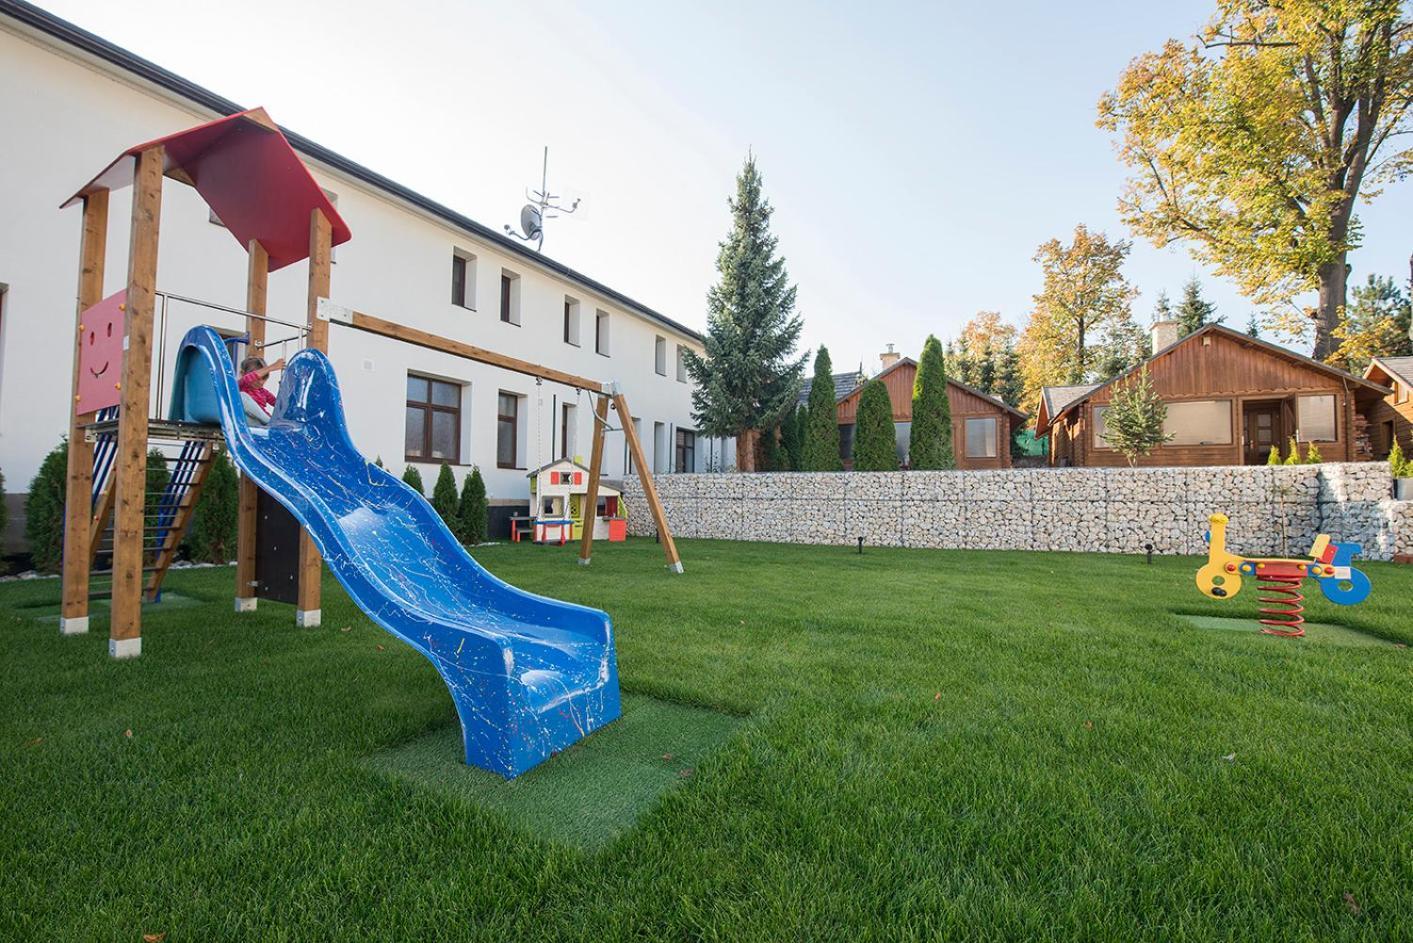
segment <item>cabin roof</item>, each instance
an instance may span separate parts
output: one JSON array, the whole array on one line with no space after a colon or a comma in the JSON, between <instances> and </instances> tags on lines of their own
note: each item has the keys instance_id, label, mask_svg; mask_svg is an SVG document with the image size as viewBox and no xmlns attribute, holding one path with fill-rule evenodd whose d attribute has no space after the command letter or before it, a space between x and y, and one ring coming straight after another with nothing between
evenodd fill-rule
<instances>
[{"instance_id":1,"label":"cabin roof","mask_svg":"<svg viewBox=\"0 0 1413 943\"><path fill-rule=\"evenodd\" d=\"M947 382L966 392L1022 419L1026 418L1026 413L998 398L948 376ZM915 369L917 364L912 358L902 357L870 378L872 380L880 379L905 366L911 366ZM836 405L861 394L863 384L836 398Z\"/></svg>"},{"instance_id":2,"label":"cabin roof","mask_svg":"<svg viewBox=\"0 0 1413 943\"><path fill-rule=\"evenodd\" d=\"M1402 357L1374 357L1364 373L1364 378L1373 380L1375 376L1383 376L1386 380L1395 379L1409 386L1413 386L1413 355Z\"/></svg>"}]
</instances>

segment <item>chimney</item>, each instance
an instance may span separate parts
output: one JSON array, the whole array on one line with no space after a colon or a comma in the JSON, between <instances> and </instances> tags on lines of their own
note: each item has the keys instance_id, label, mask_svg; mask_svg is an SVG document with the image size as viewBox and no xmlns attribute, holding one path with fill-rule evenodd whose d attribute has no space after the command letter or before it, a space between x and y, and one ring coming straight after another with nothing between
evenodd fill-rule
<instances>
[{"instance_id":1,"label":"chimney","mask_svg":"<svg viewBox=\"0 0 1413 943\"><path fill-rule=\"evenodd\" d=\"M1153 322L1151 329L1152 353L1155 353L1179 341L1179 322L1172 320L1161 320Z\"/></svg>"},{"instance_id":2,"label":"chimney","mask_svg":"<svg viewBox=\"0 0 1413 943\"><path fill-rule=\"evenodd\" d=\"M888 343L886 352L880 354L881 369L885 370L902 358L901 355L894 351L894 344Z\"/></svg>"}]
</instances>

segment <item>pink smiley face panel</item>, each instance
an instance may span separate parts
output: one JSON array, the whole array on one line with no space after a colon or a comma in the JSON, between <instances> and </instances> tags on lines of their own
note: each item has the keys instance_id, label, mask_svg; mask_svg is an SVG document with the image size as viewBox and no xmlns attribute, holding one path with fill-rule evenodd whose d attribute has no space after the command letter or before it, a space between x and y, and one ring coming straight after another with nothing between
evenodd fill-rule
<instances>
[{"instance_id":1,"label":"pink smiley face panel","mask_svg":"<svg viewBox=\"0 0 1413 943\"><path fill-rule=\"evenodd\" d=\"M80 319L81 326L78 388L76 413L84 414L119 404L125 327L125 290L115 293L84 311Z\"/></svg>"}]
</instances>

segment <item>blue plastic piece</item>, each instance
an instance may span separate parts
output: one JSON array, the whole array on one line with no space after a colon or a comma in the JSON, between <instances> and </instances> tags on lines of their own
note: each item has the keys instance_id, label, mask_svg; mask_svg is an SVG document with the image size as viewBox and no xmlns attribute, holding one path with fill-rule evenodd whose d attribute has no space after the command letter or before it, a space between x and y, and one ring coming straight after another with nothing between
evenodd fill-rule
<instances>
[{"instance_id":1,"label":"blue plastic piece","mask_svg":"<svg viewBox=\"0 0 1413 943\"><path fill-rule=\"evenodd\" d=\"M466 762L513 778L621 715L613 631L606 612L526 593L492 576L465 551L424 497L359 454L347 433L337 379L326 355L305 349L288 360L269 427L248 426L225 341L212 329L198 326L185 335L178 355L171 414L172 419L221 424L232 458L243 473L288 509L311 535L326 563L357 605L377 623L431 660L449 688L462 725Z\"/></svg>"},{"instance_id":2,"label":"blue plastic piece","mask_svg":"<svg viewBox=\"0 0 1413 943\"><path fill-rule=\"evenodd\" d=\"M1341 605L1354 605L1362 602L1371 594L1371 582L1366 574L1352 567L1353 561L1363 549L1360 544L1333 542L1334 553L1328 565L1338 568L1350 568L1347 576L1322 576L1317 578L1323 594L1329 601ZM1348 588L1341 588L1341 583L1348 583Z\"/></svg>"}]
</instances>

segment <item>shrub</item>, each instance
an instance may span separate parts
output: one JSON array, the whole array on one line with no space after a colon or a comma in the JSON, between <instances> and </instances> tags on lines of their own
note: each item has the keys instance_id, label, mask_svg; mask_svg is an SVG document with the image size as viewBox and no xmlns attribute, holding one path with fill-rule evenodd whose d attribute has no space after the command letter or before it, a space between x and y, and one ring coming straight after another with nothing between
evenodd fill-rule
<instances>
[{"instance_id":1,"label":"shrub","mask_svg":"<svg viewBox=\"0 0 1413 943\"><path fill-rule=\"evenodd\" d=\"M62 562L67 463L67 442L63 441L46 456L30 485L25 504L25 534L31 550L34 569L45 572L57 572Z\"/></svg>"},{"instance_id":2,"label":"shrub","mask_svg":"<svg viewBox=\"0 0 1413 943\"><path fill-rule=\"evenodd\" d=\"M1266 463L1269 466L1279 466L1282 462L1279 447L1273 444L1270 448Z\"/></svg>"},{"instance_id":3,"label":"shrub","mask_svg":"<svg viewBox=\"0 0 1413 943\"><path fill-rule=\"evenodd\" d=\"M235 469L224 452L216 452L213 457L187 538L188 549L193 560L221 564L236 558L239 509L239 480Z\"/></svg>"},{"instance_id":4,"label":"shrub","mask_svg":"<svg viewBox=\"0 0 1413 943\"><path fill-rule=\"evenodd\" d=\"M1394 441L1388 459L1392 476L1396 478L1403 477L1413 477L1413 460L1406 457L1395 435Z\"/></svg>"},{"instance_id":5,"label":"shrub","mask_svg":"<svg viewBox=\"0 0 1413 943\"><path fill-rule=\"evenodd\" d=\"M379 454L375 459L375 463L376 467L381 468L385 468L384 462Z\"/></svg>"},{"instance_id":6,"label":"shrub","mask_svg":"<svg viewBox=\"0 0 1413 943\"><path fill-rule=\"evenodd\" d=\"M920 356L913 390L912 419L909 452L909 468L914 469L949 469L955 467L952 426L942 345L935 336L929 335Z\"/></svg>"},{"instance_id":7,"label":"shrub","mask_svg":"<svg viewBox=\"0 0 1413 943\"><path fill-rule=\"evenodd\" d=\"M1305 459L1305 464L1319 464L1323 462L1322 456L1316 443L1312 442L1308 447Z\"/></svg>"},{"instance_id":8,"label":"shrub","mask_svg":"<svg viewBox=\"0 0 1413 943\"><path fill-rule=\"evenodd\" d=\"M1149 455L1159 445L1171 439L1173 435L1163 432L1167 411L1166 405L1153 388L1146 367L1130 380L1116 385L1104 417L1105 435L1109 443L1126 457L1131 467L1136 465L1138 457Z\"/></svg>"},{"instance_id":9,"label":"shrub","mask_svg":"<svg viewBox=\"0 0 1413 943\"><path fill-rule=\"evenodd\" d=\"M896 432L892 412L891 400L886 386L881 380L875 379L866 383L861 394L858 408L854 452L854 469L860 471L895 471L899 467L897 453Z\"/></svg>"},{"instance_id":10,"label":"shrub","mask_svg":"<svg viewBox=\"0 0 1413 943\"><path fill-rule=\"evenodd\" d=\"M425 496L425 491L422 478L419 471L414 465L408 464L403 474L402 478L403 482L413 488L420 495Z\"/></svg>"},{"instance_id":11,"label":"shrub","mask_svg":"<svg viewBox=\"0 0 1413 943\"><path fill-rule=\"evenodd\" d=\"M449 464L442 463L435 483L430 503L460 542L464 540L458 518L458 496L454 476Z\"/></svg>"},{"instance_id":12,"label":"shrub","mask_svg":"<svg viewBox=\"0 0 1413 943\"><path fill-rule=\"evenodd\" d=\"M842 471L842 463L839 452L839 434L831 362L827 348L821 345L815 359L814 373L808 398L806 427L803 445L803 471ZM738 457L738 464L743 460Z\"/></svg>"},{"instance_id":13,"label":"shrub","mask_svg":"<svg viewBox=\"0 0 1413 943\"><path fill-rule=\"evenodd\" d=\"M463 534L462 541L470 547L486 541L488 529L488 506L484 481L476 465L464 480L459 503L459 516ZM585 521L592 521L592 511L585 513Z\"/></svg>"},{"instance_id":14,"label":"shrub","mask_svg":"<svg viewBox=\"0 0 1413 943\"><path fill-rule=\"evenodd\" d=\"M1291 436L1288 445L1288 453L1284 461L1284 465L1297 465L1301 464L1301 460L1298 442L1294 436Z\"/></svg>"}]
</instances>

